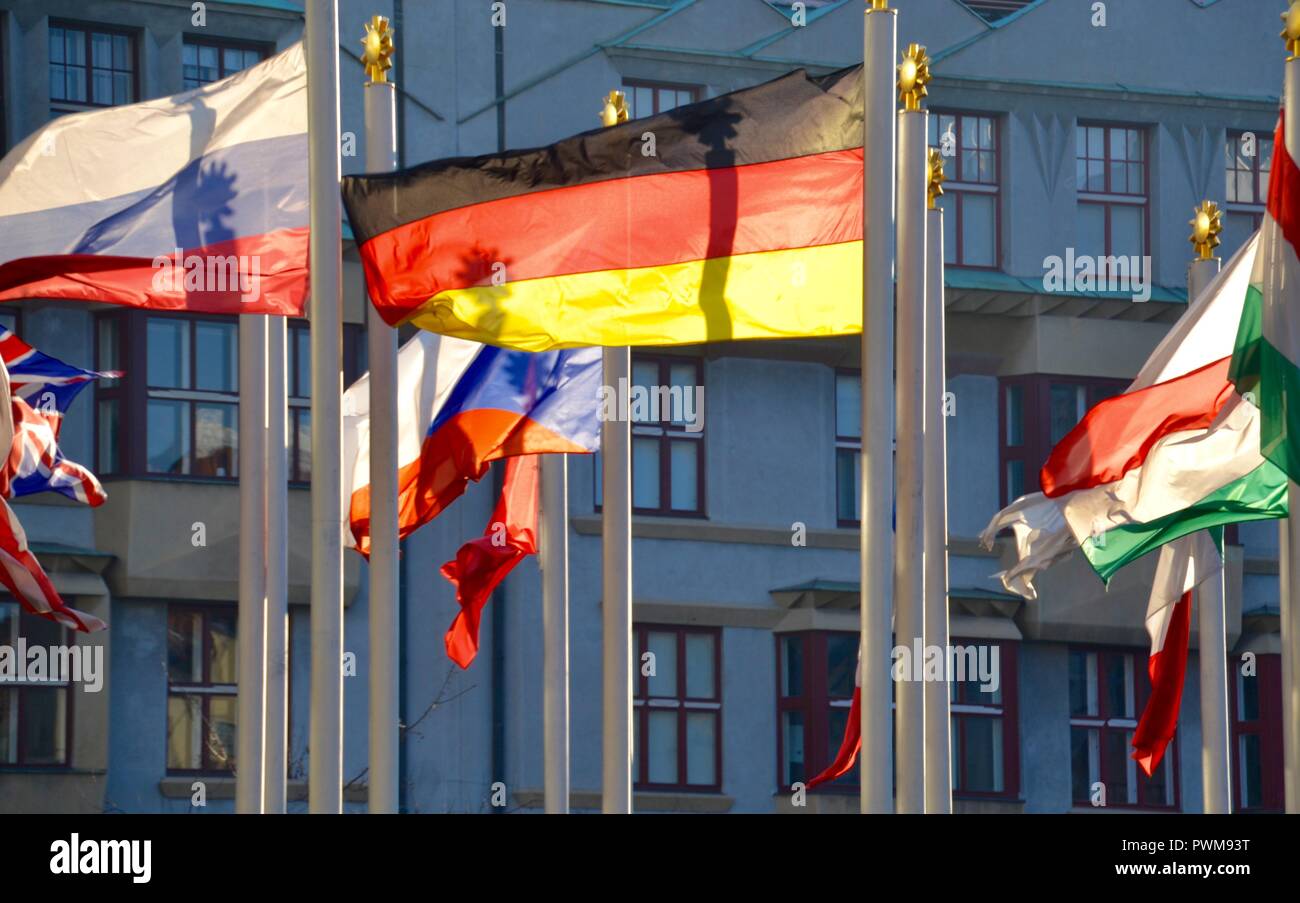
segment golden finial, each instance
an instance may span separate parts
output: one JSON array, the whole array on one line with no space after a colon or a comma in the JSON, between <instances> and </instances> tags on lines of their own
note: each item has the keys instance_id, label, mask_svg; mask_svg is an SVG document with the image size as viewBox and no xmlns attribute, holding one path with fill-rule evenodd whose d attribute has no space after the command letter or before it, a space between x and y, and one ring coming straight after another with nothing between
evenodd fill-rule
<instances>
[{"instance_id":1,"label":"golden finial","mask_svg":"<svg viewBox=\"0 0 1300 903\"><path fill-rule=\"evenodd\" d=\"M1219 246L1221 242L1219 237L1222 231L1221 212L1217 204L1210 201L1203 201L1194 211L1194 217L1189 223L1193 228L1189 241L1193 244L1198 260L1213 260L1213 249Z\"/></svg>"},{"instance_id":2,"label":"golden finial","mask_svg":"<svg viewBox=\"0 0 1300 903\"><path fill-rule=\"evenodd\" d=\"M1284 21L1284 28L1279 35L1284 39L1289 61L1300 57L1300 0L1292 0L1288 11L1282 13L1281 17Z\"/></svg>"},{"instance_id":3,"label":"golden finial","mask_svg":"<svg viewBox=\"0 0 1300 903\"><path fill-rule=\"evenodd\" d=\"M920 99L928 95L926 86L931 79L929 64L930 60L923 46L911 42L903 55L903 61L898 67L898 91L905 110L920 110Z\"/></svg>"},{"instance_id":4,"label":"golden finial","mask_svg":"<svg viewBox=\"0 0 1300 903\"><path fill-rule=\"evenodd\" d=\"M937 199L944 194L942 185L945 180L944 161L939 149L930 147L927 158L927 187L928 209L937 209Z\"/></svg>"},{"instance_id":5,"label":"golden finial","mask_svg":"<svg viewBox=\"0 0 1300 903\"><path fill-rule=\"evenodd\" d=\"M365 26L366 32L361 40L365 48L361 59L370 83L380 84L387 81L386 73L392 66L391 58L394 52L391 29L387 18L376 14Z\"/></svg>"},{"instance_id":6,"label":"golden finial","mask_svg":"<svg viewBox=\"0 0 1300 903\"><path fill-rule=\"evenodd\" d=\"M608 127L628 121L629 116L624 93L616 90L611 90L606 98L601 117L603 126Z\"/></svg>"},{"instance_id":7,"label":"golden finial","mask_svg":"<svg viewBox=\"0 0 1300 903\"><path fill-rule=\"evenodd\" d=\"M871 7L872 11L879 11L888 10L888 0L871 0Z\"/></svg>"}]
</instances>

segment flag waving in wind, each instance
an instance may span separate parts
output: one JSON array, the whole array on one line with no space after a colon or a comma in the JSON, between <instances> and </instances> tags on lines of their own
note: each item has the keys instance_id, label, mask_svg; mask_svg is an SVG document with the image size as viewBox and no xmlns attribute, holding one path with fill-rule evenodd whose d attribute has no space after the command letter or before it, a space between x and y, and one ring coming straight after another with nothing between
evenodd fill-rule
<instances>
[{"instance_id":1,"label":"flag waving in wind","mask_svg":"<svg viewBox=\"0 0 1300 903\"><path fill-rule=\"evenodd\" d=\"M306 70L302 46L298 44L277 56L213 84L167 98L57 117L12 149L0 163L0 300L51 298L103 302L141 307L224 313L300 314L306 296L308 231Z\"/></svg>"}]
</instances>

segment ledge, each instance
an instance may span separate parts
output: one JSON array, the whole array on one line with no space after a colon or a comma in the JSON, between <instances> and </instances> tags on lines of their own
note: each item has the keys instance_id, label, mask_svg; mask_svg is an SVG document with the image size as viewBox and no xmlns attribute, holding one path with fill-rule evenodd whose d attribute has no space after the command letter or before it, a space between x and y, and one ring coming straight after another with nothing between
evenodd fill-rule
<instances>
[{"instance_id":1,"label":"ledge","mask_svg":"<svg viewBox=\"0 0 1300 903\"><path fill-rule=\"evenodd\" d=\"M189 799L193 794L192 785L197 782L206 784L207 798L211 800L234 800L236 781L234 777L194 775L195 776L170 776L159 781L159 790L163 797L169 799ZM287 783L286 799L291 802L301 802L308 800L308 785L306 781L292 780ZM363 785L344 788L343 798L345 802L368 802L368 788Z\"/></svg>"},{"instance_id":2,"label":"ledge","mask_svg":"<svg viewBox=\"0 0 1300 903\"><path fill-rule=\"evenodd\" d=\"M704 794L638 791L633 794L633 812L717 814L729 812L734 804L734 798L723 794L702 793ZM601 807L601 795L600 791L574 790L570 793L570 811L599 811ZM540 810L544 808L544 791L536 789L523 789L513 794L514 802L519 808Z\"/></svg>"}]
</instances>

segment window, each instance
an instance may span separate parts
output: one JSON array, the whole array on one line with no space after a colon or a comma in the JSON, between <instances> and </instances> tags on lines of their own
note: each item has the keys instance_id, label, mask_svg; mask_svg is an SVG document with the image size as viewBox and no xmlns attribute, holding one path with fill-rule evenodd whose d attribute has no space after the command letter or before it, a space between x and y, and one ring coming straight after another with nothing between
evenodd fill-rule
<instances>
[{"instance_id":1,"label":"window","mask_svg":"<svg viewBox=\"0 0 1300 903\"><path fill-rule=\"evenodd\" d=\"M855 686L859 634L846 632L808 632L777 635L778 725L778 787L789 788L794 782L805 782L825 769L834 759L843 738ZM860 783L857 766L828 786L836 788L856 787Z\"/></svg>"},{"instance_id":2,"label":"window","mask_svg":"<svg viewBox=\"0 0 1300 903\"><path fill-rule=\"evenodd\" d=\"M0 307L0 326L8 330L16 335L20 335L20 311L16 304L7 304Z\"/></svg>"},{"instance_id":3,"label":"window","mask_svg":"<svg viewBox=\"0 0 1300 903\"><path fill-rule=\"evenodd\" d=\"M232 772L235 767L237 723L237 645L236 612L234 606L212 607L173 605L168 611L167 660L168 686L167 713L167 768L169 772Z\"/></svg>"},{"instance_id":4,"label":"window","mask_svg":"<svg viewBox=\"0 0 1300 903\"><path fill-rule=\"evenodd\" d=\"M633 772L638 788L716 791L721 787L721 748L720 631L716 628L691 628L645 625L635 627L637 656L634 662L634 753ZM653 672L648 675L642 673L653 663Z\"/></svg>"},{"instance_id":5,"label":"window","mask_svg":"<svg viewBox=\"0 0 1300 903\"><path fill-rule=\"evenodd\" d=\"M72 695L67 681L42 680L38 682L17 681L0 683L0 766L69 766L70 734ZM0 645L15 649L21 636L29 647L67 646L69 642L68 631L56 622L23 611L16 602L0 602Z\"/></svg>"},{"instance_id":6,"label":"window","mask_svg":"<svg viewBox=\"0 0 1300 903\"><path fill-rule=\"evenodd\" d=\"M1269 134L1229 132L1226 140L1225 199L1222 242L1225 258L1241 246L1261 225L1266 203L1273 151L1273 139Z\"/></svg>"},{"instance_id":7,"label":"window","mask_svg":"<svg viewBox=\"0 0 1300 903\"><path fill-rule=\"evenodd\" d=\"M633 419L632 436L632 478L633 510L638 513L678 516L704 516L704 439L702 402L696 403L703 391L703 363L697 359L652 355L634 354L632 364L632 387L629 393L630 415ZM601 459L598 452L594 457L595 498L598 508L601 497Z\"/></svg>"},{"instance_id":8,"label":"window","mask_svg":"<svg viewBox=\"0 0 1300 903\"><path fill-rule=\"evenodd\" d=\"M137 99L136 58L135 39L133 33L98 25L83 25L51 21L49 28L49 90L53 116L90 107L134 103Z\"/></svg>"},{"instance_id":9,"label":"window","mask_svg":"<svg viewBox=\"0 0 1300 903\"><path fill-rule=\"evenodd\" d=\"M1076 175L1078 190L1078 255L1097 258L1110 256L1143 257L1147 252L1147 190L1145 132L1137 127L1081 124L1076 127Z\"/></svg>"},{"instance_id":10,"label":"window","mask_svg":"<svg viewBox=\"0 0 1300 903\"><path fill-rule=\"evenodd\" d=\"M861 376L857 371L836 371L835 422L835 455L837 523L841 526L856 526L860 521L860 504L859 479L861 471Z\"/></svg>"},{"instance_id":11,"label":"window","mask_svg":"<svg viewBox=\"0 0 1300 903\"><path fill-rule=\"evenodd\" d=\"M1155 774L1148 780L1131 757L1133 734L1150 692L1146 654L1111 650L1070 649L1069 656L1069 692L1072 801L1079 806L1091 806L1094 784L1104 784L1106 807L1172 808L1177 806L1177 736L1171 741Z\"/></svg>"},{"instance_id":12,"label":"window","mask_svg":"<svg viewBox=\"0 0 1300 903\"><path fill-rule=\"evenodd\" d=\"M635 119L648 117L682 105L693 103L700 99L702 92L699 86L631 80L624 80L623 87L628 107L629 119Z\"/></svg>"},{"instance_id":13,"label":"window","mask_svg":"<svg viewBox=\"0 0 1300 903\"><path fill-rule=\"evenodd\" d=\"M1232 742L1234 779L1233 801L1237 811L1262 812L1282 812L1284 808L1283 777L1283 755L1281 737L1277 727L1281 722L1281 671L1280 656L1276 654L1256 655L1256 674L1248 676L1241 674L1241 661L1230 658L1228 668L1232 677L1233 691L1231 695L1233 735Z\"/></svg>"},{"instance_id":14,"label":"window","mask_svg":"<svg viewBox=\"0 0 1300 903\"><path fill-rule=\"evenodd\" d=\"M99 475L186 476L228 480L238 476L238 321L233 317L113 311L96 315L96 369L125 371L124 378L98 380L95 411L96 465ZM288 468L290 482L309 482L311 474L310 431L310 333L306 321L290 321L287 328ZM359 325L345 324L343 332L344 377L347 385L356 379L363 364L364 336ZM126 441L127 436L144 432L145 443ZM129 423L143 424L143 428L130 429Z\"/></svg>"},{"instance_id":15,"label":"window","mask_svg":"<svg viewBox=\"0 0 1300 903\"><path fill-rule=\"evenodd\" d=\"M266 58L266 47L225 40L205 38L188 35L184 39L182 51L183 83L186 90L197 88L251 67Z\"/></svg>"},{"instance_id":16,"label":"window","mask_svg":"<svg viewBox=\"0 0 1300 903\"><path fill-rule=\"evenodd\" d=\"M944 195L937 201L944 212L944 237L945 261L948 265L993 269L999 266L999 157L997 120L992 116L937 112L929 117L929 144L943 152L945 160Z\"/></svg>"},{"instance_id":17,"label":"window","mask_svg":"<svg viewBox=\"0 0 1300 903\"><path fill-rule=\"evenodd\" d=\"M1115 379L1030 375L1002 378L1000 382L999 417L1002 504L1008 504L1020 496L1039 489L1039 471L1055 445L1060 442L1091 408L1104 399L1121 393L1128 386L1128 381Z\"/></svg>"},{"instance_id":18,"label":"window","mask_svg":"<svg viewBox=\"0 0 1300 903\"><path fill-rule=\"evenodd\" d=\"M955 795L969 797L1016 797L1019 791L1019 771L1016 668L1016 645L1012 643L991 644L986 641L952 639L951 645L977 651L997 649L998 686L986 692L971 659L963 658L966 680L953 679L950 683L952 766L952 786Z\"/></svg>"}]
</instances>

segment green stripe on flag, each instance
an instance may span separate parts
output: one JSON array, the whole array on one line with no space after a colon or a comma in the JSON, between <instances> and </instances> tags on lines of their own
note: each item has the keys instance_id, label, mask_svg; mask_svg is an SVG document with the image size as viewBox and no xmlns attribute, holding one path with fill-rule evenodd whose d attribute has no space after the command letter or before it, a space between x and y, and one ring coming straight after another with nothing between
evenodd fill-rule
<instances>
[{"instance_id":1,"label":"green stripe on flag","mask_svg":"<svg viewBox=\"0 0 1300 903\"><path fill-rule=\"evenodd\" d=\"M1260 450L1262 455L1294 479L1300 479L1300 368L1263 335L1262 326L1263 297L1258 285L1252 284L1247 291L1228 376L1239 393L1260 409ZM1296 440L1290 442L1288 437L1294 433Z\"/></svg>"},{"instance_id":2,"label":"green stripe on flag","mask_svg":"<svg viewBox=\"0 0 1300 903\"><path fill-rule=\"evenodd\" d=\"M1101 578L1107 582L1120 568L1162 545L1199 530L1239 522L1287 517L1287 479L1285 474L1272 463L1266 461L1244 476L1227 484L1189 507L1150 522L1125 524L1111 528L1099 536L1087 538L1082 545L1085 556Z\"/></svg>"},{"instance_id":3,"label":"green stripe on flag","mask_svg":"<svg viewBox=\"0 0 1300 903\"><path fill-rule=\"evenodd\" d=\"M1228 377L1241 395L1253 391L1258 384L1260 372L1259 355L1259 345L1262 340L1262 294L1258 286L1251 284L1247 289Z\"/></svg>"}]
</instances>

